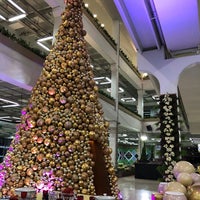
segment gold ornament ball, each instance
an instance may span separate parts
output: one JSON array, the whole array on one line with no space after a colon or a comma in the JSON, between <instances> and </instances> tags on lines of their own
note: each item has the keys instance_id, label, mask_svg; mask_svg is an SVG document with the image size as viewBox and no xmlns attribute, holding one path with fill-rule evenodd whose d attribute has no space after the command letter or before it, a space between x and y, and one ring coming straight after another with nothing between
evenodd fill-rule
<instances>
[{"instance_id":1,"label":"gold ornament ball","mask_svg":"<svg viewBox=\"0 0 200 200\"><path fill-rule=\"evenodd\" d=\"M180 192L186 194L187 191L185 186L182 184L178 182L169 182L166 187L166 190L164 191L169 191Z\"/></svg>"},{"instance_id":2,"label":"gold ornament ball","mask_svg":"<svg viewBox=\"0 0 200 200\"><path fill-rule=\"evenodd\" d=\"M177 181L187 187L188 186L192 185L193 181L191 175L188 173L183 172L179 173L177 177Z\"/></svg>"},{"instance_id":3,"label":"gold ornament ball","mask_svg":"<svg viewBox=\"0 0 200 200\"><path fill-rule=\"evenodd\" d=\"M197 183L193 185L188 187L188 194L189 200L199 200L200 198L200 183Z\"/></svg>"}]
</instances>

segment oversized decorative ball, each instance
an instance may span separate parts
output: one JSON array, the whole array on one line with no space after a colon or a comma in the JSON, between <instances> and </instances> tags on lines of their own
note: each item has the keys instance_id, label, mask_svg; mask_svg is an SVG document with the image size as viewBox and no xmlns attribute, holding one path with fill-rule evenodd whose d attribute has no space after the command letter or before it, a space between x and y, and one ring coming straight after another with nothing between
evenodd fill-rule
<instances>
[{"instance_id":1,"label":"oversized decorative ball","mask_svg":"<svg viewBox=\"0 0 200 200\"><path fill-rule=\"evenodd\" d=\"M199 184L195 184L193 185L188 187L188 194L189 200L199 200L200 198L200 184L198 183Z\"/></svg>"},{"instance_id":2,"label":"oversized decorative ball","mask_svg":"<svg viewBox=\"0 0 200 200\"><path fill-rule=\"evenodd\" d=\"M190 174L188 173L182 172L180 173L179 173L177 177L177 181L187 187L188 186L192 185L193 181L193 180Z\"/></svg>"},{"instance_id":3,"label":"oversized decorative ball","mask_svg":"<svg viewBox=\"0 0 200 200\"><path fill-rule=\"evenodd\" d=\"M191 176L194 183L200 183L200 174L196 173L191 173L190 176Z\"/></svg>"},{"instance_id":4,"label":"oversized decorative ball","mask_svg":"<svg viewBox=\"0 0 200 200\"><path fill-rule=\"evenodd\" d=\"M178 182L174 182L176 181L172 182L169 182L166 187L165 191L169 191L180 192L186 194L187 191L185 186L182 184Z\"/></svg>"},{"instance_id":5,"label":"oversized decorative ball","mask_svg":"<svg viewBox=\"0 0 200 200\"><path fill-rule=\"evenodd\" d=\"M173 169L173 173L176 178L177 178L178 174L182 172L188 173L190 174L195 172L195 168L194 167L190 162L186 161L180 161L176 163Z\"/></svg>"}]
</instances>

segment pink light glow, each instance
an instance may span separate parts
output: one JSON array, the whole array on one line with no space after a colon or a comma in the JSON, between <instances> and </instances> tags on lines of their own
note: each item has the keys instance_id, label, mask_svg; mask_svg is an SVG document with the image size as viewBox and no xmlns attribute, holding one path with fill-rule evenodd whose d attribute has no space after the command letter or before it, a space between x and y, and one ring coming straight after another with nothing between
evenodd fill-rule
<instances>
[{"instance_id":1,"label":"pink light glow","mask_svg":"<svg viewBox=\"0 0 200 200\"><path fill-rule=\"evenodd\" d=\"M4 185L5 181L5 177L6 173L4 170L0 172L0 188Z\"/></svg>"}]
</instances>

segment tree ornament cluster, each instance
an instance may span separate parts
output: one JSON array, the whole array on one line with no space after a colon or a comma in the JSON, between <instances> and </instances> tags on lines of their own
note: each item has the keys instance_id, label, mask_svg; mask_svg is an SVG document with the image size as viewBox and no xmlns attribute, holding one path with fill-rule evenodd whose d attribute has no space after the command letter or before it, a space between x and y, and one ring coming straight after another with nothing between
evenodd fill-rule
<instances>
[{"instance_id":1,"label":"tree ornament cluster","mask_svg":"<svg viewBox=\"0 0 200 200\"><path fill-rule=\"evenodd\" d=\"M0 187L3 194L12 196L16 188L27 186L34 187L40 189L47 187L52 190L62 191L66 188L71 188L78 193L84 194L95 195L94 175L93 170L94 162L90 142L94 141L101 145L105 162L112 194L118 198L117 179L115 175L114 168L111 163L111 150L108 143L108 131L109 123L103 119L103 114L102 107L98 100L98 88L95 83L93 73L91 68L84 38L87 31L83 30L82 15L82 0L67 0L66 7L62 15L62 22L59 28L54 46L46 58L42 72L33 90L28 105L22 111L21 122L17 128L17 131L3 162L0 166ZM52 176L46 176L49 172Z\"/></svg>"}]
</instances>

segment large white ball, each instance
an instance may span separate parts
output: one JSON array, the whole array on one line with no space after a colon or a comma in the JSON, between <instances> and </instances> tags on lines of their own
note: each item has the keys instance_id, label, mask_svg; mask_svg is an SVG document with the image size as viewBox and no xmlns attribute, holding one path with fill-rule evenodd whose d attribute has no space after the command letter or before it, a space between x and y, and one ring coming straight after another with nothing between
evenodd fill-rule
<instances>
[{"instance_id":1,"label":"large white ball","mask_svg":"<svg viewBox=\"0 0 200 200\"><path fill-rule=\"evenodd\" d=\"M186 161L180 161L176 163L173 169L173 173L176 178L177 178L178 174L182 172L188 173L190 174L195 172L195 168L194 167L190 162Z\"/></svg>"},{"instance_id":2,"label":"large white ball","mask_svg":"<svg viewBox=\"0 0 200 200\"><path fill-rule=\"evenodd\" d=\"M177 177L177 181L187 187L188 186L192 185L193 181L193 180L190 174L188 173L182 172L180 173L179 173Z\"/></svg>"}]
</instances>

